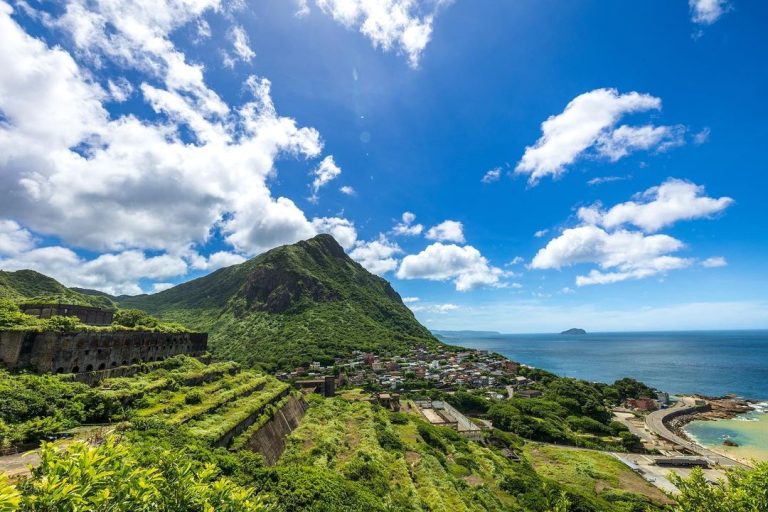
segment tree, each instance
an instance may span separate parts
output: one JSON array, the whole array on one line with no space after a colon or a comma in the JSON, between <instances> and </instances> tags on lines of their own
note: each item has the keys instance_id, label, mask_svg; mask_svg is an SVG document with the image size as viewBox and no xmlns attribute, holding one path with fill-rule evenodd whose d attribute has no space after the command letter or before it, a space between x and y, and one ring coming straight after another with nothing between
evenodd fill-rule
<instances>
[{"instance_id":1,"label":"tree","mask_svg":"<svg viewBox=\"0 0 768 512\"><path fill-rule=\"evenodd\" d=\"M726 475L726 479L720 481L718 486L709 484L700 468L695 468L687 479L673 473L670 478L680 491L675 508L675 512L763 512L768 511L768 462L763 462L756 465L754 469L729 469Z\"/></svg>"}]
</instances>

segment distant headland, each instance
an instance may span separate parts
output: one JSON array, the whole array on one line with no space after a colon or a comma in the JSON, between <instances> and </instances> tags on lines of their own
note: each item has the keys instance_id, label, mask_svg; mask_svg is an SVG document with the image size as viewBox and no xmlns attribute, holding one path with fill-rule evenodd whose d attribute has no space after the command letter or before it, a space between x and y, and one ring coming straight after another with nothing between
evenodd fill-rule
<instances>
[{"instance_id":1,"label":"distant headland","mask_svg":"<svg viewBox=\"0 0 768 512\"><path fill-rule=\"evenodd\" d=\"M578 328L571 328L561 332L560 334L567 335L584 335L588 333L583 329L579 328Z\"/></svg>"}]
</instances>

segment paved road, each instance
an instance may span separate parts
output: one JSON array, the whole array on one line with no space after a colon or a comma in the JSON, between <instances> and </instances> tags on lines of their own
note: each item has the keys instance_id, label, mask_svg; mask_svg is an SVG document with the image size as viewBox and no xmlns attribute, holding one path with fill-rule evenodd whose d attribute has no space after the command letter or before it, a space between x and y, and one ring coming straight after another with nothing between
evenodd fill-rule
<instances>
[{"instance_id":1,"label":"paved road","mask_svg":"<svg viewBox=\"0 0 768 512\"><path fill-rule=\"evenodd\" d=\"M674 433L666 426L665 422L668 417L675 414L680 414L683 412L693 412L700 408L685 402L684 400L680 400L672 407L652 412L646 416L646 424L647 428L662 438L675 444L693 453L700 455L709 459L713 462L725 466L731 466L748 467L743 464L733 459L716 453L699 445L681 437Z\"/></svg>"}]
</instances>

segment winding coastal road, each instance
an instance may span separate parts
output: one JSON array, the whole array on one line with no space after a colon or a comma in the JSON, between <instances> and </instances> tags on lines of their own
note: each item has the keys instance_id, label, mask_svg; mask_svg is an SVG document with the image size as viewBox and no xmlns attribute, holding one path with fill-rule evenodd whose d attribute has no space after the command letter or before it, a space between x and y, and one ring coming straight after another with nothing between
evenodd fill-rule
<instances>
[{"instance_id":1,"label":"winding coastal road","mask_svg":"<svg viewBox=\"0 0 768 512\"><path fill-rule=\"evenodd\" d=\"M681 437L670 430L666 425L666 421L674 417L703 410L707 407L681 399L670 408L654 411L647 415L645 420L647 428L660 437L674 444L691 452L710 459L713 463L725 466L749 467L733 459L719 454Z\"/></svg>"}]
</instances>

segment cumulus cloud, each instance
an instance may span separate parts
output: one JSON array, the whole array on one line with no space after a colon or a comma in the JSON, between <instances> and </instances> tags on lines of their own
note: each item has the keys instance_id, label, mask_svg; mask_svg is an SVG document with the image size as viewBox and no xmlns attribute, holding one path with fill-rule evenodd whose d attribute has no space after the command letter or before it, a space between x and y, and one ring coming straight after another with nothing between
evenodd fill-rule
<instances>
[{"instance_id":1,"label":"cumulus cloud","mask_svg":"<svg viewBox=\"0 0 768 512\"><path fill-rule=\"evenodd\" d=\"M543 229L535 232L534 235L535 238L541 238L547 235L549 231L549 229Z\"/></svg>"},{"instance_id":2,"label":"cumulus cloud","mask_svg":"<svg viewBox=\"0 0 768 512\"><path fill-rule=\"evenodd\" d=\"M138 294L144 292L136 282L140 279L163 279L184 275L187 270L187 263L180 257L166 254L148 257L143 252L135 250L103 254L91 260L85 260L68 248L53 246L33 249L13 257L0 260L0 268L8 270L33 269L57 279L65 285L96 289L117 295L122 294Z\"/></svg>"},{"instance_id":3,"label":"cumulus cloud","mask_svg":"<svg viewBox=\"0 0 768 512\"><path fill-rule=\"evenodd\" d=\"M578 217L586 223L600 225L607 228L613 228L627 224L635 225L647 232L655 232L678 221L709 217L722 211L733 203L733 199L728 197L713 198L705 196L703 187L690 182L676 179L669 179L660 185L650 188L638 196L637 200L618 204L607 210L602 210L598 204L578 209Z\"/></svg>"},{"instance_id":4,"label":"cumulus cloud","mask_svg":"<svg viewBox=\"0 0 768 512\"><path fill-rule=\"evenodd\" d=\"M242 263L246 260L242 255L236 254L229 251L218 251L206 257L197 255L190 257L190 266L195 269L202 270L213 271L222 268Z\"/></svg>"},{"instance_id":5,"label":"cumulus cloud","mask_svg":"<svg viewBox=\"0 0 768 512\"><path fill-rule=\"evenodd\" d=\"M7 219L0 219L0 255L15 255L30 250L35 246L35 238L29 231L21 227L17 222Z\"/></svg>"},{"instance_id":6,"label":"cumulus cloud","mask_svg":"<svg viewBox=\"0 0 768 512\"><path fill-rule=\"evenodd\" d=\"M710 25L717 21L729 8L729 0L689 0L689 5L691 13L691 18L693 22L702 25Z\"/></svg>"},{"instance_id":7,"label":"cumulus cloud","mask_svg":"<svg viewBox=\"0 0 768 512\"><path fill-rule=\"evenodd\" d=\"M448 4L452 0L439 0L427 2L411 0L316 0L317 4L323 12L331 15L334 19L347 27L356 29L371 40L374 46L385 51L395 50L406 55L411 66L417 67L421 56L430 39L434 17L441 6Z\"/></svg>"},{"instance_id":8,"label":"cumulus cloud","mask_svg":"<svg viewBox=\"0 0 768 512\"><path fill-rule=\"evenodd\" d=\"M501 167L497 167L487 171L481 180L482 183L487 184L495 182L499 180L501 176Z\"/></svg>"},{"instance_id":9,"label":"cumulus cloud","mask_svg":"<svg viewBox=\"0 0 768 512\"><path fill-rule=\"evenodd\" d=\"M153 293L157 293L171 288L176 285L172 284L174 283L164 282L156 282L158 283L153 283L152 290Z\"/></svg>"},{"instance_id":10,"label":"cumulus cloud","mask_svg":"<svg viewBox=\"0 0 768 512\"><path fill-rule=\"evenodd\" d=\"M402 249L395 243L388 240L384 235L380 235L378 239L365 242L359 241L349 255L369 271L378 275L382 275L397 268L398 262L396 255L402 252Z\"/></svg>"},{"instance_id":11,"label":"cumulus cloud","mask_svg":"<svg viewBox=\"0 0 768 512\"><path fill-rule=\"evenodd\" d=\"M418 297L404 297L403 296L402 301L407 304L410 303L414 303L420 301L420 298Z\"/></svg>"},{"instance_id":12,"label":"cumulus cloud","mask_svg":"<svg viewBox=\"0 0 768 512\"><path fill-rule=\"evenodd\" d=\"M643 233L619 230L610 233L596 226L586 225L564 230L561 235L553 239L543 248L537 252L530 265L532 269L558 269L578 264L590 263L597 264L603 271L593 270L586 276L578 276L576 282L578 286L593 284L603 284L646 277L690 265L691 260L667 255L683 248L684 244L678 240L667 235L644 235ZM612 270L605 274L604 270Z\"/></svg>"},{"instance_id":13,"label":"cumulus cloud","mask_svg":"<svg viewBox=\"0 0 768 512\"><path fill-rule=\"evenodd\" d=\"M347 185L340 187L339 190L342 194L350 196L352 196L356 195L356 193L355 189L351 186L345 186Z\"/></svg>"},{"instance_id":14,"label":"cumulus cloud","mask_svg":"<svg viewBox=\"0 0 768 512\"><path fill-rule=\"evenodd\" d=\"M447 220L439 224L430 228L425 235L427 239L441 241L464 243L465 239L463 231L463 224L460 222L451 220Z\"/></svg>"},{"instance_id":15,"label":"cumulus cloud","mask_svg":"<svg viewBox=\"0 0 768 512\"><path fill-rule=\"evenodd\" d=\"M453 244L444 244L437 242L429 246L419 253L405 256L398 269L396 275L400 279L424 279L436 281L452 281L458 291L466 291L482 285L493 286L500 286L500 280L505 274L501 269L491 266L487 259L475 248L471 246L460 246Z\"/></svg>"},{"instance_id":16,"label":"cumulus cloud","mask_svg":"<svg viewBox=\"0 0 768 512\"><path fill-rule=\"evenodd\" d=\"M421 234L424 228L422 224L413 224L417 216L411 212L404 212L401 218L401 222L395 225L392 231L395 235L410 236L417 236Z\"/></svg>"},{"instance_id":17,"label":"cumulus cloud","mask_svg":"<svg viewBox=\"0 0 768 512\"><path fill-rule=\"evenodd\" d=\"M357 232L353 223L345 218L335 217L323 217L313 219L312 224L318 233L326 233L332 235L341 246L346 250L352 249L357 241Z\"/></svg>"},{"instance_id":18,"label":"cumulus cloud","mask_svg":"<svg viewBox=\"0 0 768 512\"><path fill-rule=\"evenodd\" d=\"M565 172L566 167L591 150L595 156L615 161L634 151L653 149L661 151L683 143L684 128L679 126L658 126L648 125L635 127L625 125L615 128L618 121L627 114L661 109L661 100L651 95L632 92L621 94L615 89L603 88L582 94L570 101L562 113L550 117L541 124L542 135L534 145L527 147L515 170L515 174L525 174L529 176L529 184L535 185L539 180L547 176L557 177Z\"/></svg>"},{"instance_id":19,"label":"cumulus cloud","mask_svg":"<svg viewBox=\"0 0 768 512\"><path fill-rule=\"evenodd\" d=\"M719 256L717 257L711 257L704 260L701 263L702 266L708 268L714 268L723 267L727 266L727 260L723 257Z\"/></svg>"},{"instance_id":20,"label":"cumulus cloud","mask_svg":"<svg viewBox=\"0 0 768 512\"><path fill-rule=\"evenodd\" d=\"M317 201L320 188L337 178L342 172L339 166L335 162L333 156L331 155L325 157L313 171L314 178L312 184L312 200Z\"/></svg>"},{"instance_id":21,"label":"cumulus cloud","mask_svg":"<svg viewBox=\"0 0 768 512\"><path fill-rule=\"evenodd\" d=\"M70 31L76 46L90 58L106 58L163 80L164 88L141 84L143 97L162 117L150 122L129 114L112 119L102 104L109 96L65 50L29 36L11 17L11 7L0 2L0 45L6 50L0 54L0 107L7 121L0 128L0 215L14 219L37 234L56 235L66 243L98 251L120 251L133 248L177 252L207 241L212 231L219 231L236 252L248 255L315 235L316 230L300 209L287 197L273 198L265 180L275 172L274 163L281 154L315 158L323 149L319 133L278 114L271 98L269 80L251 76L246 83L249 101L231 108L204 84L201 66L188 64L167 37L168 33L212 5L201 1L191 6L159 2L150 10L130 1L108 8L101 4L72 1L53 24Z\"/></svg>"}]
</instances>

